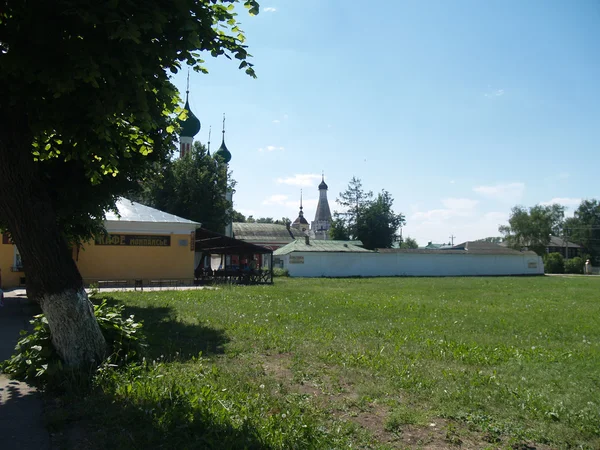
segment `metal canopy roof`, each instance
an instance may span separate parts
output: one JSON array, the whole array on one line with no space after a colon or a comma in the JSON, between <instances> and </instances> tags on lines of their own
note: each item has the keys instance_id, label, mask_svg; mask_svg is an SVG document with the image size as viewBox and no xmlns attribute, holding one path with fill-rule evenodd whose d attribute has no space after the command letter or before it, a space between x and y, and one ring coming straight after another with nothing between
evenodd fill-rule
<instances>
[{"instance_id":1,"label":"metal canopy roof","mask_svg":"<svg viewBox=\"0 0 600 450\"><path fill-rule=\"evenodd\" d=\"M262 254L273 254L272 250L267 248L226 236L203 228L196 229L195 249L202 252L214 254L237 255Z\"/></svg>"},{"instance_id":2,"label":"metal canopy roof","mask_svg":"<svg viewBox=\"0 0 600 450\"><path fill-rule=\"evenodd\" d=\"M119 198L116 204L119 213L118 215L111 211L106 211L106 221L134 222L174 223L196 225L200 225L199 223L170 214L151 207L146 206L136 202L134 202L125 198Z\"/></svg>"}]
</instances>

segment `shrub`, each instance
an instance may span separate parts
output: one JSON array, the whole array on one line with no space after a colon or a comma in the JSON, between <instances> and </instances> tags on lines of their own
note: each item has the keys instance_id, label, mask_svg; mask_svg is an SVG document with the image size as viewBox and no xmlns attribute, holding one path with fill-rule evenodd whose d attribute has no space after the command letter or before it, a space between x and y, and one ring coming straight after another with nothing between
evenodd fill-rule
<instances>
[{"instance_id":1,"label":"shrub","mask_svg":"<svg viewBox=\"0 0 600 450\"><path fill-rule=\"evenodd\" d=\"M288 269L278 268L274 268L273 271L273 276L276 277L289 277L289 273Z\"/></svg>"},{"instance_id":2,"label":"shrub","mask_svg":"<svg viewBox=\"0 0 600 450\"><path fill-rule=\"evenodd\" d=\"M584 260L580 257L575 257L565 261L564 266L565 273L576 274L583 274L584 264L585 264Z\"/></svg>"},{"instance_id":3,"label":"shrub","mask_svg":"<svg viewBox=\"0 0 600 450\"><path fill-rule=\"evenodd\" d=\"M564 273L565 268L564 265L564 261L563 256L559 253L551 253L544 255L544 263L545 273L554 273L552 274Z\"/></svg>"},{"instance_id":4,"label":"shrub","mask_svg":"<svg viewBox=\"0 0 600 450\"><path fill-rule=\"evenodd\" d=\"M66 372L75 375L73 371L67 371L63 365L52 343L50 329L45 314L38 314L30 321L32 328L31 332L21 331L21 337L17 343L13 356L2 364L2 371L30 384L43 388L65 388L65 380L69 379ZM94 313L97 319L108 346L108 353L107 360L110 364L119 365L135 360L142 360L143 350L146 346L144 337L140 330L143 325L139 322L135 322L133 314L125 319L122 314L123 310L123 305L109 306L105 299L98 305L94 305Z\"/></svg>"}]
</instances>

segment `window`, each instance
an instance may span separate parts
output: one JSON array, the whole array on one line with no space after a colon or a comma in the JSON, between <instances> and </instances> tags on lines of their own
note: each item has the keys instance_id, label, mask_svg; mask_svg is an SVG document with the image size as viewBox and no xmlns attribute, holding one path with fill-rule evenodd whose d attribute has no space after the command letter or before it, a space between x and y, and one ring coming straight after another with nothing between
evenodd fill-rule
<instances>
[{"instance_id":1,"label":"window","mask_svg":"<svg viewBox=\"0 0 600 450\"><path fill-rule=\"evenodd\" d=\"M14 245L14 252L13 267L13 271L18 272L22 271L23 269L23 265L21 256L19 251L16 245Z\"/></svg>"}]
</instances>

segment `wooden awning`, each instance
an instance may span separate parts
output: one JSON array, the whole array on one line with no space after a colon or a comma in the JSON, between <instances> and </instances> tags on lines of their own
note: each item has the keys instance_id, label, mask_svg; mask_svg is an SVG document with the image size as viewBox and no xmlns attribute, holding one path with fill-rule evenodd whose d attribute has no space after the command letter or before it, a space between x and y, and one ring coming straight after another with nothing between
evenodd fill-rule
<instances>
[{"instance_id":1,"label":"wooden awning","mask_svg":"<svg viewBox=\"0 0 600 450\"><path fill-rule=\"evenodd\" d=\"M213 254L236 255L268 254L272 254L273 250L268 248L226 236L203 228L198 228L195 233L195 251Z\"/></svg>"}]
</instances>

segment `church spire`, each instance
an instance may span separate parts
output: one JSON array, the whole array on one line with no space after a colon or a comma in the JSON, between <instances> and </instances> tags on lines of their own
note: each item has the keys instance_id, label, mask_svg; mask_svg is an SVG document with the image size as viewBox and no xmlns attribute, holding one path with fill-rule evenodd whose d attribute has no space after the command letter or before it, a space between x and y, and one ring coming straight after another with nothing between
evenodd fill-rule
<instances>
[{"instance_id":1,"label":"church spire","mask_svg":"<svg viewBox=\"0 0 600 450\"><path fill-rule=\"evenodd\" d=\"M324 180L324 172L322 172L322 180L318 187L319 191L319 199L314 221L311 224L311 229L315 234L317 239L328 239L328 231L331 226L332 217L327 197L328 187Z\"/></svg>"},{"instance_id":2,"label":"church spire","mask_svg":"<svg viewBox=\"0 0 600 450\"><path fill-rule=\"evenodd\" d=\"M201 130L201 123L191 110L189 104L189 68L188 71L186 89L186 99L184 109L187 113L187 118L183 121L178 121L181 127L180 136L180 157L183 157L190 152L194 136Z\"/></svg>"},{"instance_id":3,"label":"church spire","mask_svg":"<svg viewBox=\"0 0 600 450\"><path fill-rule=\"evenodd\" d=\"M324 171L322 171L322 182L319 184L318 189L321 190L323 189L326 190L328 189L328 185L324 182Z\"/></svg>"},{"instance_id":4,"label":"church spire","mask_svg":"<svg viewBox=\"0 0 600 450\"><path fill-rule=\"evenodd\" d=\"M292 227L293 227L302 231L304 231L308 230L309 226L308 221L305 219L303 211L302 198L302 191L301 189L300 202L300 207L298 216L294 222L293 221Z\"/></svg>"},{"instance_id":5,"label":"church spire","mask_svg":"<svg viewBox=\"0 0 600 450\"><path fill-rule=\"evenodd\" d=\"M211 136L211 132L212 126L209 126L208 140L207 145L207 153L209 157L210 155L210 146L211 140L210 142Z\"/></svg>"},{"instance_id":6,"label":"church spire","mask_svg":"<svg viewBox=\"0 0 600 450\"><path fill-rule=\"evenodd\" d=\"M231 158L231 154L228 149L225 143L225 114L223 114L223 118L222 139L222 143L220 147L215 154L215 158L217 156L226 164L230 163Z\"/></svg>"}]
</instances>

